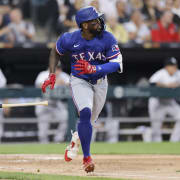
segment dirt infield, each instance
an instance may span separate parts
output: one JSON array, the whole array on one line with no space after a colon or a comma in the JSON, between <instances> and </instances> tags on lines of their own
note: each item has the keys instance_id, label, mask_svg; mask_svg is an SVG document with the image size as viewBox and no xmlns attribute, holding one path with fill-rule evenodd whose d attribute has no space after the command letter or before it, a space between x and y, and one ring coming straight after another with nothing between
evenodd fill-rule
<instances>
[{"instance_id":1,"label":"dirt infield","mask_svg":"<svg viewBox=\"0 0 180 180\"><path fill-rule=\"evenodd\" d=\"M180 180L180 156L172 155L173 156L167 155L94 155L93 158L96 164L96 168L94 173L88 176L108 177L117 178L122 178L144 180ZM78 156L78 158L68 163L63 161L63 155L0 155L0 171L30 172L35 173L58 174L64 175L81 176L87 176L87 174L83 171L82 166L82 156Z\"/></svg>"}]
</instances>

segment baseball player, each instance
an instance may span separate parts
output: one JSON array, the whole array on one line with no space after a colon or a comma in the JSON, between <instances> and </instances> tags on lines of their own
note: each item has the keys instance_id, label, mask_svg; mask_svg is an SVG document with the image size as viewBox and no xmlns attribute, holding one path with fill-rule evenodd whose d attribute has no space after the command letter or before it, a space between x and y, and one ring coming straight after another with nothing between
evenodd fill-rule
<instances>
[{"instance_id":1,"label":"baseball player","mask_svg":"<svg viewBox=\"0 0 180 180\"><path fill-rule=\"evenodd\" d=\"M151 117L152 135L152 140L156 142L161 142L162 140L161 131L163 120L166 116L167 115L169 115L173 117L176 121L173 131L169 140L175 142L180 140L180 106L174 99L170 98L161 98L151 97L149 100L149 106L148 104L150 119ZM164 67L153 74L150 79L150 83L159 87L171 88L175 88L180 86L180 72L178 69L178 64L176 58L172 57L170 57L165 60Z\"/></svg>"},{"instance_id":2,"label":"baseball player","mask_svg":"<svg viewBox=\"0 0 180 180\"><path fill-rule=\"evenodd\" d=\"M42 86L42 91L45 92L46 87L50 85L50 88L53 89L55 82L56 77L54 73L56 64L58 63L59 57L63 56L66 52L70 52L71 66L71 73L70 84L72 91L72 97L77 108L79 115L79 121L77 125L77 132L73 133L71 143L67 148L65 154L65 160L69 161L76 157L78 150L79 145L78 140L80 139L81 144L84 157L83 160L83 165L84 169L87 173L94 171L95 166L92 160L90 152L90 146L92 135L92 126L91 122L97 120L98 116L100 113L104 105L106 97L108 85L107 80L107 74L118 71L121 73L123 71L122 58L117 42L113 35L105 30L105 26L104 21L101 14L98 13L94 7L89 6L79 10L76 15L75 19L78 26L80 30L70 33L65 33L57 40L56 45L56 53L54 48L52 49L50 57L50 64L49 62L50 72L49 77Z\"/></svg>"},{"instance_id":3,"label":"baseball player","mask_svg":"<svg viewBox=\"0 0 180 180\"><path fill-rule=\"evenodd\" d=\"M58 127L57 132L54 137L54 142L63 142L65 138L66 133L68 124L67 119L68 121L68 113L67 108L64 103L60 100L54 100L54 99L49 101L49 105L47 106L36 106L35 108L35 112L38 119L38 137L40 142L43 143L47 143L49 142L48 137L48 131L50 123L50 121L54 119L58 121ZM61 67L59 64L57 67L56 65L56 69L55 73L57 78L56 81L56 86L69 86L69 75L62 71ZM45 71L40 72L36 79L35 83L36 87L41 87L42 84L48 75L49 74L49 70L45 70Z\"/></svg>"},{"instance_id":4,"label":"baseball player","mask_svg":"<svg viewBox=\"0 0 180 180\"><path fill-rule=\"evenodd\" d=\"M4 88L6 85L7 81L2 71L1 70L0 68L0 88ZM3 134L3 122L2 124L3 118L3 111L1 108L0 113L0 141L1 143L1 139ZM1 99L0 102L2 103Z\"/></svg>"}]
</instances>

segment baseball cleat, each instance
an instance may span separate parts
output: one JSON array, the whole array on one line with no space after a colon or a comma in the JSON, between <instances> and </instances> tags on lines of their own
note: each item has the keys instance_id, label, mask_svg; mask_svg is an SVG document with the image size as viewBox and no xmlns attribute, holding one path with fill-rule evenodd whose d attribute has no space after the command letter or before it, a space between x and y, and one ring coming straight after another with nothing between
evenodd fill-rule
<instances>
[{"instance_id":1,"label":"baseball cleat","mask_svg":"<svg viewBox=\"0 0 180 180\"><path fill-rule=\"evenodd\" d=\"M89 156L83 159L83 167L87 174L88 173L93 172L95 167L95 166L90 156Z\"/></svg>"},{"instance_id":2,"label":"baseball cleat","mask_svg":"<svg viewBox=\"0 0 180 180\"><path fill-rule=\"evenodd\" d=\"M65 151L65 153L64 157L65 161L69 162L70 161L76 157L78 153L79 149L80 141L78 134L78 132L76 131L73 133L71 130L72 137L70 145L68 145Z\"/></svg>"}]
</instances>

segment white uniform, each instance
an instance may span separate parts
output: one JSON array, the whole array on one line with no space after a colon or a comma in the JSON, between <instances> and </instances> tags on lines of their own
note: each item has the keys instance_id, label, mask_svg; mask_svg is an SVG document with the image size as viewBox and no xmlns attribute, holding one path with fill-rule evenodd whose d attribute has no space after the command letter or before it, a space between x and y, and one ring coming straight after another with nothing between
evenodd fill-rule
<instances>
[{"instance_id":1,"label":"white uniform","mask_svg":"<svg viewBox=\"0 0 180 180\"><path fill-rule=\"evenodd\" d=\"M57 134L54 136L54 140L55 142L59 142L64 141L65 136L67 131L68 121L68 113L66 104L59 100L50 100L48 106L36 106L36 107L35 111L38 119L38 135L40 142L45 143L49 142L48 141L48 135L49 123L51 120L55 120L59 121L59 125L57 130ZM41 85L48 76L49 75L49 71L42 71L38 76L35 82L36 87L40 87ZM61 72L56 78L56 82L59 79L63 80L66 83L64 84L69 84L69 75L63 72ZM54 86L57 87L57 85Z\"/></svg>"},{"instance_id":2,"label":"white uniform","mask_svg":"<svg viewBox=\"0 0 180 180\"><path fill-rule=\"evenodd\" d=\"M149 114L151 119L152 127L152 140L157 142L161 142L162 141L161 130L163 121L166 116L166 115L170 115L172 117L177 120L174 127L173 131L169 140L174 142L180 140L180 106L174 99L170 98L161 98L151 97L149 100ZM149 81L151 82L149 83L158 83L158 82L163 84L176 83L180 83L180 73L179 69L174 75L170 75L165 68L163 68L153 74Z\"/></svg>"},{"instance_id":3,"label":"white uniform","mask_svg":"<svg viewBox=\"0 0 180 180\"><path fill-rule=\"evenodd\" d=\"M0 68L0 88L4 88L6 86L6 82L7 82L5 77ZM3 111L1 107L0 112L0 142L3 134L3 124L1 123L3 120ZM1 99L0 102L1 103L2 103Z\"/></svg>"}]
</instances>

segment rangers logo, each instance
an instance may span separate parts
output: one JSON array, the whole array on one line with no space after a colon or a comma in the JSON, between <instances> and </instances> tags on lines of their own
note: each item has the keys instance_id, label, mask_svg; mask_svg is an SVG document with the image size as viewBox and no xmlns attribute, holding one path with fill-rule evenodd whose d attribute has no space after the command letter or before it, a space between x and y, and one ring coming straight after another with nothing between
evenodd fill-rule
<instances>
[{"instance_id":1,"label":"rangers logo","mask_svg":"<svg viewBox=\"0 0 180 180\"><path fill-rule=\"evenodd\" d=\"M112 51L114 52L115 51L119 51L119 48L117 44L116 44L112 46Z\"/></svg>"}]
</instances>

